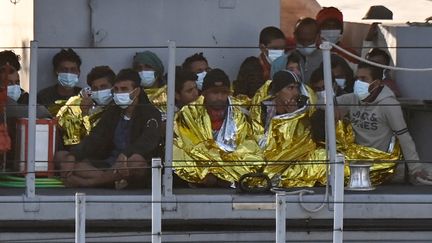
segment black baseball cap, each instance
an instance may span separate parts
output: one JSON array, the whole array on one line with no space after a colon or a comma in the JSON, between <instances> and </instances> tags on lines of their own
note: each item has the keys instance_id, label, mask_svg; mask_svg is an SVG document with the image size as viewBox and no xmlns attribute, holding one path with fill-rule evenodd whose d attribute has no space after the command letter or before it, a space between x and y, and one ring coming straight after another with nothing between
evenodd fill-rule
<instances>
[{"instance_id":1,"label":"black baseball cap","mask_svg":"<svg viewBox=\"0 0 432 243\"><path fill-rule=\"evenodd\" d=\"M208 90L208 89L212 88L225 87L229 89L230 87L230 81L228 77L224 71L220 69L212 69L212 70L208 72L204 78L202 89L202 91Z\"/></svg>"}]
</instances>

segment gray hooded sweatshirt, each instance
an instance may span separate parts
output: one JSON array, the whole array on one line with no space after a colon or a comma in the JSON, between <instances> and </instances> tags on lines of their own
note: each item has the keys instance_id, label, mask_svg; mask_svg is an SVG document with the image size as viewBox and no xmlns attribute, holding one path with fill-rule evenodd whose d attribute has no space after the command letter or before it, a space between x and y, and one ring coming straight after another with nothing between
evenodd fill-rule
<instances>
[{"instance_id":1,"label":"gray hooded sweatshirt","mask_svg":"<svg viewBox=\"0 0 432 243\"><path fill-rule=\"evenodd\" d=\"M405 160L419 160L415 144L408 131L406 123L403 116L400 104L396 99L394 93L385 85L382 90L373 102L361 102L357 96L353 93L347 94L337 97L338 106L345 108L349 111L349 115L351 123L355 132L355 140L357 144L375 148L379 150L388 152L391 140L394 135L398 138ZM409 163L408 166L412 173L422 166L418 163ZM342 106L344 105L352 105L350 106Z\"/></svg>"}]
</instances>

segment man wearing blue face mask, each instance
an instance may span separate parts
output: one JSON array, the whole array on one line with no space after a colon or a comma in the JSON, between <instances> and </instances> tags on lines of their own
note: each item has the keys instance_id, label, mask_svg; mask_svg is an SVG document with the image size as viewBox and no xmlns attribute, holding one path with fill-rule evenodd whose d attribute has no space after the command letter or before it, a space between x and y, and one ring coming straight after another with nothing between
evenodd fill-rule
<instances>
[{"instance_id":1,"label":"man wearing blue face mask","mask_svg":"<svg viewBox=\"0 0 432 243\"><path fill-rule=\"evenodd\" d=\"M142 52L137 52L133 58L133 69L138 72L141 79L140 83L142 87L146 89L153 88L158 88L164 85L163 79L164 71L164 67L162 62L158 56L154 53L150 51L146 51Z\"/></svg>"},{"instance_id":2,"label":"man wearing blue face mask","mask_svg":"<svg viewBox=\"0 0 432 243\"><path fill-rule=\"evenodd\" d=\"M28 104L29 94L23 90L20 86L20 77L19 72L21 68L20 60L20 56L15 54L14 52L9 50L5 50L0 52L0 67L4 67L7 64L9 64L11 68L11 72L8 76L7 92L7 96L19 104Z\"/></svg>"},{"instance_id":3,"label":"man wearing blue face mask","mask_svg":"<svg viewBox=\"0 0 432 243\"><path fill-rule=\"evenodd\" d=\"M145 93L140 87L141 80L139 74L131 69L123 69L118 73L113 89L113 99L116 105L108 108L104 113L100 121L92 131L78 146L74 147L61 163L61 171L69 171L63 173L66 186L75 187L89 187L115 185L118 189L130 184L149 185L149 178L150 170L143 168L150 165L151 159L155 154L161 138L160 130L161 118L160 112L150 103ZM133 166L133 170L128 168Z\"/></svg>"},{"instance_id":4,"label":"man wearing blue face mask","mask_svg":"<svg viewBox=\"0 0 432 243\"><path fill-rule=\"evenodd\" d=\"M139 73L140 79L140 85L144 90L151 102L165 115L166 110L167 92L167 88L164 82L164 67L162 62L156 54L150 51L137 52L133 58L133 69Z\"/></svg>"},{"instance_id":5,"label":"man wearing blue face mask","mask_svg":"<svg viewBox=\"0 0 432 243\"><path fill-rule=\"evenodd\" d=\"M293 54L297 55L301 57L299 61L300 74L299 75L304 83L308 83L311 75L314 70L319 66L322 61L322 55L320 50L316 47L316 43L318 34L318 28L317 24L315 20L311 18L300 18L295 25L294 36L297 46L293 53L285 55L277 59L272 63L272 67L271 72L272 76L277 72L287 69L288 63L288 57Z\"/></svg>"},{"instance_id":6,"label":"man wearing blue face mask","mask_svg":"<svg viewBox=\"0 0 432 243\"><path fill-rule=\"evenodd\" d=\"M259 41L259 47L261 52L259 56L258 56L261 66L263 70L263 80L267 80L271 79L270 70L271 72L271 66L274 61L278 58L284 55L284 50L286 46L286 39L284 34L278 27L270 26L265 28L260 32Z\"/></svg>"},{"instance_id":7,"label":"man wearing blue face mask","mask_svg":"<svg viewBox=\"0 0 432 243\"><path fill-rule=\"evenodd\" d=\"M37 103L46 106L54 117L57 114L58 110L61 106L55 104L56 101L61 100L66 101L71 97L76 95L80 92L81 88L77 86L79 82L80 68L82 62L80 57L70 48L62 50L54 56L52 61L53 63L54 74L55 74L57 80L57 84L44 89L39 92L37 96Z\"/></svg>"},{"instance_id":8,"label":"man wearing blue face mask","mask_svg":"<svg viewBox=\"0 0 432 243\"><path fill-rule=\"evenodd\" d=\"M84 136L88 135L92 129L99 121L103 113L111 102L112 100L112 87L116 76L109 66L96 66L87 74L87 83L91 89L83 89L80 95L69 98L65 105L61 107L57 114L58 124L62 130L63 145L67 146L73 146L79 144Z\"/></svg>"},{"instance_id":9,"label":"man wearing blue face mask","mask_svg":"<svg viewBox=\"0 0 432 243\"><path fill-rule=\"evenodd\" d=\"M354 93L344 95L337 97L337 102L339 106L336 110L336 117L341 119L347 112L355 134L355 142L360 145L371 147L386 152L393 150L392 145L392 141L393 137L397 137L405 159L409 161L415 161L419 159L414 142L410 135L401 110L400 104L396 99L394 93L386 86L382 82L382 69L365 63L358 64L357 79L354 84ZM411 183L418 184L427 181L432 182L432 177L431 168L424 164L418 163L408 163L408 167Z\"/></svg>"}]
</instances>

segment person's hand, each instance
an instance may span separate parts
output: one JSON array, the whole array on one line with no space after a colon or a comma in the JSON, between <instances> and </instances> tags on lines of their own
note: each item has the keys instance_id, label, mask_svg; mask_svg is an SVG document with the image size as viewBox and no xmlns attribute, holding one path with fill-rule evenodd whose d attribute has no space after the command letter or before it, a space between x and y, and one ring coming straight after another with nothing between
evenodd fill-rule
<instances>
[{"instance_id":1,"label":"person's hand","mask_svg":"<svg viewBox=\"0 0 432 243\"><path fill-rule=\"evenodd\" d=\"M426 169L424 167L423 169L419 169L415 171L411 174L411 181L413 184L420 185L432 185L432 176L430 172Z\"/></svg>"},{"instance_id":2,"label":"person's hand","mask_svg":"<svg viewBox=\"0 0 432 243\"><path fill-rule=\"evenodd\" d=\"M368 41L375 41L377 39L378 35L378 23L372 23L366 36L365 40Z\"/></svg>"},{"instance_id":3,"label":"person's hand","mask_svg":"<svg viewBox=\"0 0 432 243\"><path fill-rule=\"evenodd\" d=\"M89 114L89 111L90 109L93 105L93 101L88 90L84 90L84 88L81 93L82 99L80 106L82 113L83 116L85 116Z\"/></svg>"},{"instance_id":4,"label":"person's hand","mask_svg":"<svg viewBox=\"0 0 432 243\"><path fill-rule=\"evenodd\" d=\"M343 120L346 115L348 111L346 109L339 107L335 107L334 110L335 120L337 121L339 120Z\"/></svg>"}]
</instances>

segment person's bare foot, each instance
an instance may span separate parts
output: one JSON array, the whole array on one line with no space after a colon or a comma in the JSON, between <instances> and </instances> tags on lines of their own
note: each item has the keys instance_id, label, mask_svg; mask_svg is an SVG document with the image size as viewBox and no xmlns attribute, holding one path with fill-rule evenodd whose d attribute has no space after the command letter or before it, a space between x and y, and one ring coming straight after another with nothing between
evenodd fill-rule
<instances>
[{"instance_id":1,"label":"person's bare foot","mask_svg":"<svg viewBox=\"0 0 432 243\"><path fill-rule=\"evenodd\" d=\"M64 185L69 188L82 187L86 187L85 179L86 181L86 179L76 176L72 174L71 174L64 178L62 178L62 180Z\"/></svg>"},{"instance_id":2,"label":"person's bare foot","mask_svg":"<svg viewBox=\"0 0 432 243\"><path fill-rule=\"evenodd\" d=\"M205 186L208 187L214 187L225 188L229 188L231 185L232 184L228 181L223 180L210 173L211 174L207 174L201 183Z\"/></svg>"}]
</instances>

